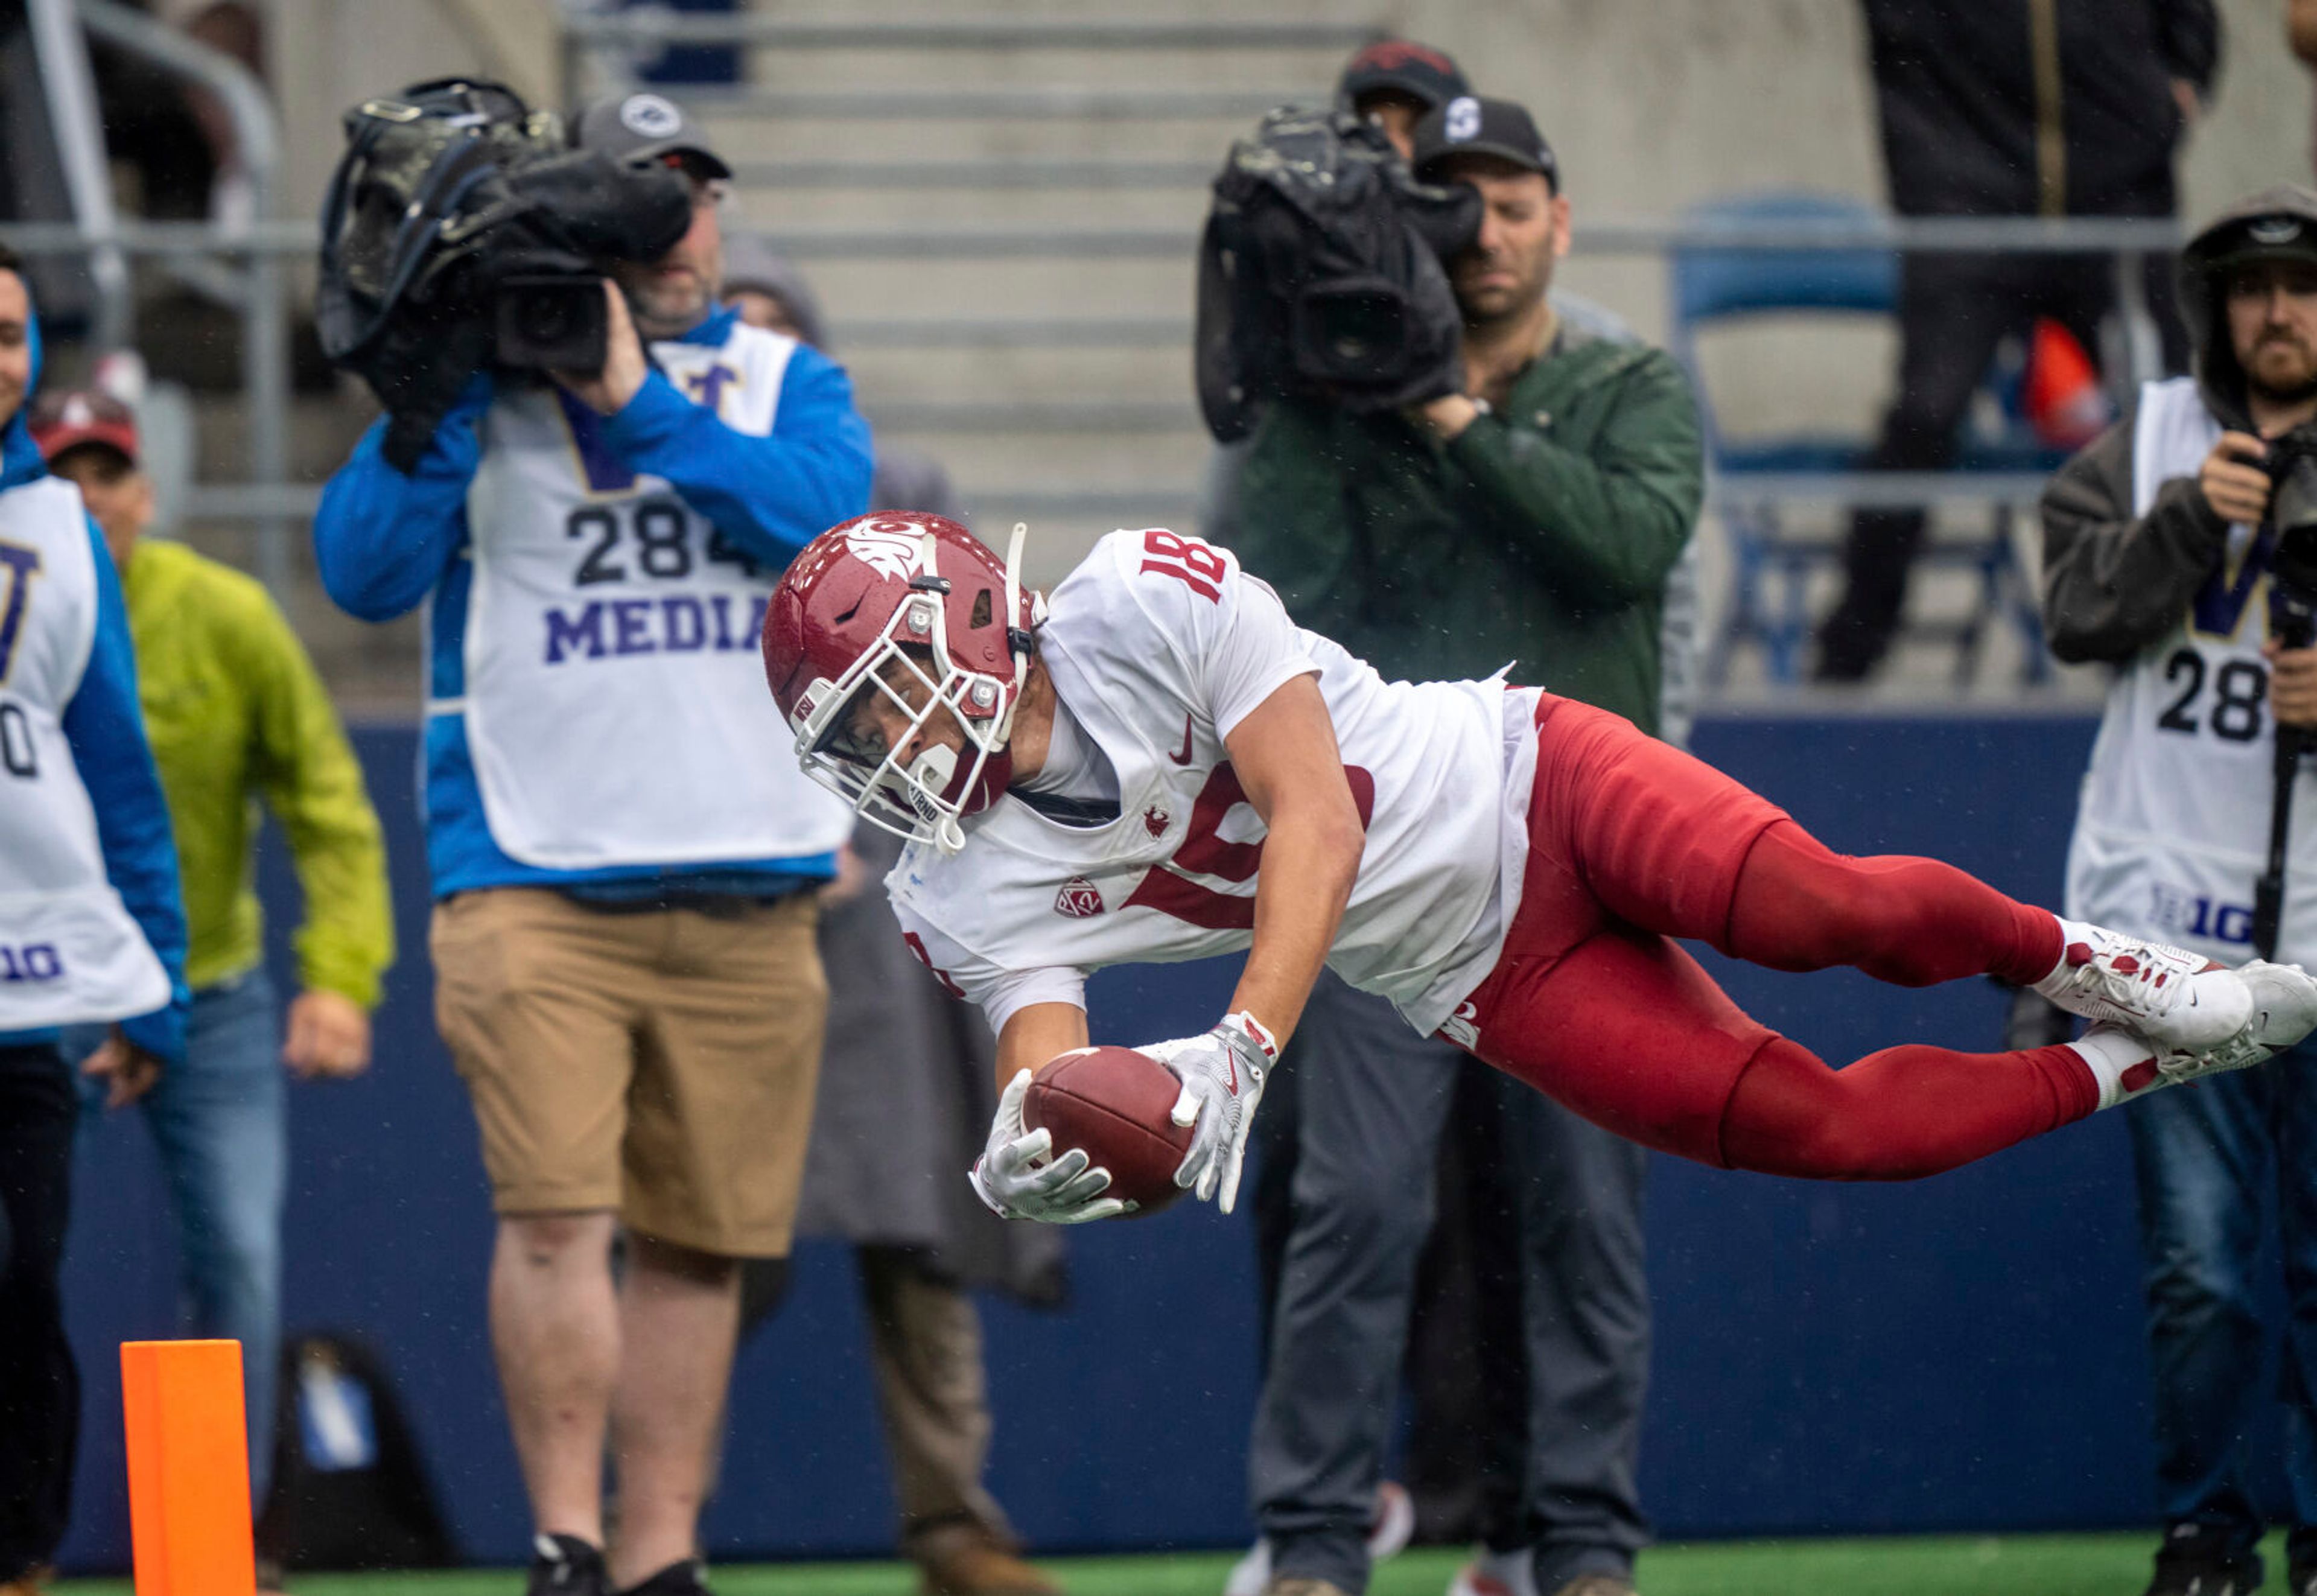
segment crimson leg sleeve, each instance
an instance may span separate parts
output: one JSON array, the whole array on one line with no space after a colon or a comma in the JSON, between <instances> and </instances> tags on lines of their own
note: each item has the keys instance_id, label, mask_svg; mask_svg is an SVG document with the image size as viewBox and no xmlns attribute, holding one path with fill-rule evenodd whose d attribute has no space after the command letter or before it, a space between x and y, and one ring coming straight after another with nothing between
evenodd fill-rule
<instances>
[{"instance_id":1,"label":"crimson leg sleeve","mask_svg":"<svg viewBox=\"0 0 2317 1596\"><path fill-rule=\"evenodd\" d=\"M1874 1054L1839 1071L1744 1013L1677 943L1628 925L1611 925L1559 957L1507 959L1469 1000L1469 1049L1598 1125L1644 1145L1707 1163L1812 1179L1907 1179L1954 1168L2087 1115L2098 1106L2098 1087L2085 1062L2068 1045L1992 1054L1910 1045Z\"/></svg>"},{"instance_id":2,"label":"crimson leg sleeve","mask_svg":"<svg viewBox=\"0 0 2317 1596\"><path fill-rule=\"evenodd\" d=\"M2083 1060L2066 1045L2002 1054L1973 1054L1915 1044L1877 1052L1838 1071L1788 1038L1777 1036L1763 1047L1741 1074L1725 1108L1720 1147L1728 1167L1786 1176L1851 1180L1917 1179L1956 1168L2086 1116L2098 1107L2098 1086Z\"/></svg>"},{"instance_id":3,"label":"crimson leg sleeve","mask_svg":"<svg viewBox=\"0 0 2317 1596\"><path fill-rule=\"evenodd\" d=\"M1773 969L1799 972L1848 965L1895 985L1919 986L1988 973L2017 985L2030 985L2052 972L2062 952L2057 919L2049 911L2019 903L1954 866L1928 858L1898 856L1852 857L1836 855L1789 819L1763 830L1740 868L1722 951Z\"/></svg>"}]
</instances>

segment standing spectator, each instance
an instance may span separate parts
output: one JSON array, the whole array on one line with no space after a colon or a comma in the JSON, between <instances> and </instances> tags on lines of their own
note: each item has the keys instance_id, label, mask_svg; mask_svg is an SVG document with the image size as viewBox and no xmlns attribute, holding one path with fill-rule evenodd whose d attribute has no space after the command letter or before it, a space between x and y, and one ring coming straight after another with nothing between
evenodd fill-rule
<instances>
[{"instance_id":1,"label":"standing spectator","mask_svg":"<svg viewBox=\"0 0 2317 1596\"><path fill-rule=\"evenodd\" d=\"M287 1175L287 1106L281 1067L308 1080L358 1075L371 1061L371 1015L394 948L382 837L356 763L324 687L288 623L258 583L176 542L141 541L157 508L132 414L115 399L85 392L50 397L35 408L31 432L53 473L76 484L119 570L139 664L139 700L169 806L188 923L187 980L193 994L185 1057L141 1103L173 1194L188 1334L239 1340L243 1350L253 1497L263 1504L271 1459L280 1327L282 1214ZM296 938L303 988L289 1006L287 1039L263 962L260 912L254 887L255 800L263 798L282 828L301 879L308 921Z\"/></svg>"},{"instance_id":2,"label":"standing spectator","mask_svg":"<svg viewBox=\"0 0 2317 1596\"><path fill-rule=\"evenodd\" d=\"M855 829L840 882L824 896L820 943L831 983L826 1061L800 1206L800 1233L837 1235L854 1243L882 1423L899 1506L901 1554L921 1568L926 1596L1055 1596L1057 1586L1021 1559L1018 1538L983 1480L991 1433L980 1322L969 1288L995 1287L1032 1303L1053 1303L1062 1288L1060 1237L1046 1227L1004 1224L953 1176L977 1155L996 1103L994 1037L975 1009L945 994L927 968L908 953L884 893L872 888L900 856L900 839L866 823ZM828 336L817 300L801 273L758 239L735 238L728 254L724 294L746 322L826 351ZM917 453L878 447L869 507L926 511L962 520L956 494L940 462ZM767 1265L750 1264L745 1289L743 1334L778 1304Z\"/></svg>"},{"instance_id":3,"label":"standing spectator","mask_svg":"<svg viewBox=\"0 0 2317 1596\"><path fill-rule=\"evenodd\" d=\"M2046 631L2060 658L2117 667L2082 796L2068 869L2068 914L2093 914L2235 964L2249 955L2255 882L2266 866L2277 725L2317 728L2317 650L2268 644L2250 595L2268 586L2277 538L2264 442L2317 421L2317 191L2279 186L2237 202L2189 244L2181 261L2182 296L2196 351L2196 376L2146 385L2127 417L2069 462L2044 497ZM2165 1528L2149 1596L2245 1596L2262 1583L2261 1520L2249 1488L2244 1446L2272 1388L2264 1374L2266 1341L2282 1330L2290 1495L2289 1592L2317 1594L2317 1046L2303 1044L2291 1068L2215 1078L2196 1091L2160 1093L2128 1119L2136 1165L2155 1385L2156 1484ZM2301 773L2279 959L2317 960L2317 839ZM2288 1310L2283 1324L2269 1323L2258 1276L2263 1210L2274 1202L2281 1233Z\"/></svg>"},{"instance_id":4,"label":"standing spectator","mask_svg":"<svg viewBox=\"0 0 2317 1596\"><path fill-rule=\"evenodd\" d=\"M1282 399L1264 417L1241 476L1242 551L1249 569L1275 584L1298 623L1340 640L1391 677L1484 677L1516 659L1557 689L1656 729L1660 695L1659 635L1665 580L1690 539L1702 490L1702 444L1695 405L1676 364L1659 351L1595 337L1559 318L1547 298L1554 264L1569 245L1570 211L1554 157L1521 106L1461 96L1427 115L1414 132L1417 175L1474 185L1486 204L1480 238L1450 273L1465 318L1465 390L1404 416L1352 415L1314 400ZM1418 1251L1431 1224L1432 1171L1459 1069L1455 1049L1410 1034L1385 1005L1323 976L1295 1037L1303 1126L1281 1286L1250 1464L1259 1520L1273 1549L1273 1596L1362 1592L1369 1574L1362 1538L1387 1438ZM1638 1148L1506 1081L1501 1167L1516 1171L1521 1275L1526 1285L1527 1450L1515 1512L1490 1529L1482 1564L1459 1578L1593 1596L1630 1590L1633 1555L1646 1537L1633 1475L1649 1337L1640 1212L1645 1158Z\"/></svg>"},{"instance_id":5,"label":"standing spectator","mask_svg":"<svg viewBox=\"0 0 2317 1596\"><path fill-rule=\"evenodd\" d=\"M107 1084L113 1106L132 1102L183 1057L185 930L166 802L139 717L129 623L105 544L70 484L49 480L22 410L40 372L40 333L17 257L0 248L0 955L9 966L0 988L0 1592L31 1596L67 1528L79 1416L78 1376L65 1333L58 1277L67 1227L76 1098L59 1027L107 1021L112 1029L83 1069Z\"/></svg>"},{"instance_id":6,"label":"standing spectator","mask_svg":"<svg viewBox=\"0 0 2317 1596\"><path fill-rule=\"evenodd\" d=\"M2210 0L1864 0L1892 205L1902 216L2170 217L2177 211L2173 157L2183 131L2214 86L2220 29ZM1898 391L1870 464L1880 471L1931 471L1953 463L1961 423L2002 337L2027 333L2039 316L2057 319L2089 352L2101 349L2100 324L2116 304L2116 261L2105 256L1908 254L1900 265ZM1910 570L1926 531L1921 510L1860 510L1845 543L1845 592L1820 630L1817 679L1843 684L1865 679L1882 663L1901 619ZM2164 342L2167 370L2179 370L2185 351L2163 263L2151 259L2146 278L2149 305Z\"/></svg>"},{"instance_id":7,"label":"standing spectator","mask_svg":"<svg viewBox=\"0 0 2317 1596\"><path fill-rule=\"evenodd\" d=\"M2295 54L2305 67L2317 72L2317 0L2288 0L2286 18L2287 41ZM2317 138L2313 138L2310 150L2313 170L2317 170Z\"/></svg>"},{"instance_id":8,"label":"standing spectator","mask_svg":"<svg viewBox=\"0 0 2317 1596\"><path fill-rule=\"evenodd\" d=\"M500 372L475 378L407 475L387 462L376 426L327 487L315 532L323 582L353 614L380 620L429 601L426 788L438 1021L473 1098L500 1224L490 1287L495 1350L538 1534L532 1592L597 1596L614 1589L679 1596L702 1589L696 1536L735 1342L738 1260L787 1254L813 1104L827 990L814 944L817 890L831 877L852 817L803 778L763 686L756 638L771 585L799 546L866 503L870 443L842 368L793 340L746 326L720 303L720 195L729 171L667 100L640 93L588 106L575 124L578 144L625 162L666 162L693 185L691 229L658 262L620 271L604 369L539 381ZM604 1563L602 1472L607 1440L620 1480L619 1541ZM609 1254L622 1225L628 1251L616 1289Z\"/></svg>"}]
</instances>

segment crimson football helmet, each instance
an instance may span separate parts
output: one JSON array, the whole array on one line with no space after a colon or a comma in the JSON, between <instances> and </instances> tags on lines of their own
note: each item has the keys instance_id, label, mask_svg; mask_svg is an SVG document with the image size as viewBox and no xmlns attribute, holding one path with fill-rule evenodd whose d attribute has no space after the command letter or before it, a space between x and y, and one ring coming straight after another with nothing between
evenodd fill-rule
<instances>
[{"instance_id":1,"label":"crimson football helmet","mask_svg":"<svg viewBox=\"0 0 2317 1596\"><path fill-rule=\"evenodd\" d=\"M965 527L938 515L903 511L872 513L842 524L816 538L792 563L771 597L761 640L767 682L796 739L796 751L805 771L881 829L953 853L965 843L962 820L994 803L1011 776L1008 743L1043 601L1020 588L1018 571L1025 527L1016 524L1004 563ZM908 729L890 743L857 725L857 709L879 694L904 714ZM945 711L963 733L962 750L925 736Z\"/></svg>"}]
</instances>

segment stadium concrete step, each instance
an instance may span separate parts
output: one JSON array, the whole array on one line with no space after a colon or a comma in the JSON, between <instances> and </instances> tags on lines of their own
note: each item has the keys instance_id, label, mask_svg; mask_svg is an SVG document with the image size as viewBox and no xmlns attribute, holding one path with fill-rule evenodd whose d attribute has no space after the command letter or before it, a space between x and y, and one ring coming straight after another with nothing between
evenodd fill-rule
<instances>
[{"instance_id":1,"label":"stadium concrete step","mask_svg":"<svg viewBox=\"0 0 2317 1596\"><path fill-rule=\"evenodd\" d=\"M1197 417L1190 369L1196 244L1210 183L1230 145L1275 104L1324 103L1348 53L1382 32L1380 10L1301 1L1250 10L1242 0L1195 0L1158 18L1114 0L981 17L872 1L817 19L763 9L746 14L739 85L665 90L697 116L737 168L728 228L761 233L798 262L824 301L834 344L881 440L928 452L947 464L985 535L1030 519L1033 579L1052 580L1116 525L1187 524L1210 446ZM658 37L706 40L716 24L663 11L641 24L598 19L595 42L610 52Z\"/></svg>"}]
</instances>

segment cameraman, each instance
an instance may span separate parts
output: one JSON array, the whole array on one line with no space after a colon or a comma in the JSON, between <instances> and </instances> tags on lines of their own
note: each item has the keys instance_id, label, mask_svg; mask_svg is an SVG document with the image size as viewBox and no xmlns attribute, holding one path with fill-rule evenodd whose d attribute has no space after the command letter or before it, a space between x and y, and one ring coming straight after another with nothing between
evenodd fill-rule
<instances>
[{"instance_id":1,"label":"cameraman","mask_svg":"<svg viewBox=\"0 0 2317 1596\"><path fill-rule=\"evenodd\" d=\"M1659 350L1595 336L1557 315L1547 293L1570 227L1555 158L1520 105L1457 95L1415 129L1412 164L1418 179L1477 187L1486 208L1476 242L1449 270L1463 323L1461 390L1406 414L1356 414L1311 398L1275 400L1260 423L1243 470L1239 551L1249 569L1275 585L1298 623L1341 640L1390 677L1484 678L1506 665L1656 732L1660 705L1659 626L1667 578L1689 541L1702 495L1702 442L1695 408L1680 370ZM1298 1060L1302 1134L1267 1371L1251 1440L1251 1480L1279 1596L1355 1595L1368 1586L1365 1524L1389 1436L1418 1254L1432 1222L1433 1173L1463 1055L1442 1041L1411 1036L1387 1006L1323 978L1288 1056ZM1516 1242L1526 1387L1526 1456L1487 1458L1510 1511L1485 1528L1484 1558L1456 1587L1607 1596L1630 1590L1633 1554L1646 1538L1634 1474L1650 1326L1641 1220L1645 1154L1534 1094L1508 1093L1502 1103L1502 1142L1490 1152Z\"/></svg>"},{"instance_id":2,"label":"cameraman","mask_svg":"<svg viewBox=\"0 0 2317 1596\"><path fill-rule=\"evenodd\" d=\"M2062 468L2044 494L2045 623L2058 656L2118 667L2082 795L2068 868L2067 909L2235 964L2246 959L2275 794L2276 725L2317 727L2317 650L2268 641L2256 594L2276 595L2277 500L2269 471L2290 457L2277 441L2317 442L2317 192L2278 186L2239 202L2188 244L2180 265L2180 291L2196 351L2196 376L2147 384L2131 414ZM2150 1596L2250 1591L2260 1583L2259 1521L2241 1448L2264 1396L2265 1295L2254 1279L2264 1206L2276 1195L2288 1297L2285 1331L2292 1520L2289 1590L2317 1590L2317 1078L2288 1070L2219 1076L2196 1091L2162 1094L2131 1116L2154 1367L2158 1502L2166 1524ZM2286 902L2276 958L2317 960L2317 810L2308 783L2295 780Z\"/></svg>"},{"instance_id":3,"label":"cameraman","mask_svg":"<svg viewBox=\"0 0 2317 1596\"><path fill-rule=\"evenodd\" d=\"M562 1596L697 1592L696 1520L711 1464L737 1325L737 1260L786 1255L812 1111L827 990L815 946L815 891L830 878L852 817L801 776L762 683L756 640L771 585L804 542L867 505L870 442L841 368L792 339L744 325L719 302L722 246L716 202L729 172L667 100L640 93L593 104L577 121L577 143L621 162L675 166L694 194L690 230L658 261L617 270L604 368L545 381L497 370L474 378L407 475L387 462L382 421L328 484L316 525L318 564L331 596L357 616L381 621L427 603L426 805L438 1023L472 1098L500 1223L489 1287L493 1345L538 1533L531 1590ZM607 1434L620 1484L620 1542L606 1569L601 1487ZM626 1231L626 1266L615 1291L610 1257L615 1227Z\"/></svg>"}]
</instances>

